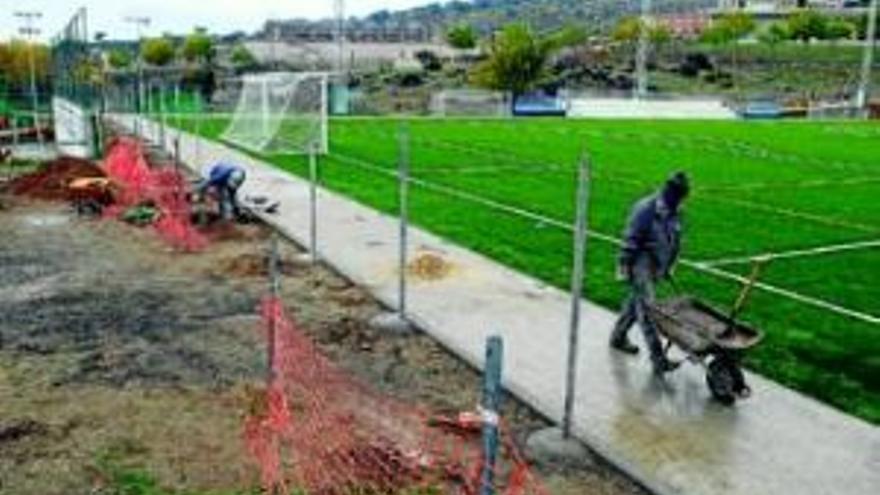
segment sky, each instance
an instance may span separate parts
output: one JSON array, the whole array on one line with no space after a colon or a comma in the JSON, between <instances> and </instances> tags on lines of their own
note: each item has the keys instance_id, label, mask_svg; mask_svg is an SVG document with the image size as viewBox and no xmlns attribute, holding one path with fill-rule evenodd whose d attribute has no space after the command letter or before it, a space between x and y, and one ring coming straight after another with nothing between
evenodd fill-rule
<instances>
[{"instance_id":1,"label":"sky","mask_svg":"<svg viewBox=\"0 0 880 495\"><path fill-rule=\"evenodd\" d=\"M181 33L191 31L194 26L203 26L216 33L223 33L241 30L249 32L258 29L267 18L296 18L301 17L314 19L332 16L333 0L0 0L0 41L16 35L21 22L13 13L22 10L42 12L43 16L37 23L45 41L61 30L79 7L86 7L90 36L95 32L104 31L113 39L130 39L135 37L135 27L123 21L126 16L147 16L151 18L151 25L144 31L144 35L159 35L165 32ZM364 15L380 9L396 10L430 3L434 0L347 0L346 15Z\"/></svg>"}]
</instances>

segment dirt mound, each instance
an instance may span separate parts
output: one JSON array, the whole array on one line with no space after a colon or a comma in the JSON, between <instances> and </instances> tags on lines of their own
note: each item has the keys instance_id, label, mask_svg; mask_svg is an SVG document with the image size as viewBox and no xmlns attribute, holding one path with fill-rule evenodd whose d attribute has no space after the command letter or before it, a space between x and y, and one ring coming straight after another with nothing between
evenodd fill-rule
<instances>
[{"instance_id":1,"label":"dirt mound","mask_svg":"<svg viewBox=\"0 0 880 495\"><path fill-rule=\"evenodd\" d=\"M35 198L49 200L64 200L69 198L68 185L76 179L105 177L106 175L101 169L90 161L69 157L61 157L40 167L38 171L16 178L10 185L11 192L16 195L23 195Z\"/></svg>"},{"instance_id":2,"label":"dirt mound","mask_svg":"<svg viewBox=\"0 0 880 495\"><path fill-rule=\"evenodd\" d=\"M423 252L418 255L408 266L408 272L416 278L429 281L436 280L440 280L445 278L452 272L452 265L437 253Z\"/></svg>"}]
</instances>

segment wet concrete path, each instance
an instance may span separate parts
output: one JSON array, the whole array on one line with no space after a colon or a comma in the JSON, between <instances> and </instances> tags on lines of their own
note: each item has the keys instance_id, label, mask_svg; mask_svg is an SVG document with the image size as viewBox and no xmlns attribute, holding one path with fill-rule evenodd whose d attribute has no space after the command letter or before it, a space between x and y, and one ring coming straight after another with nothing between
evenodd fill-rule
<instances>
[{"instance_id":1,"label":"wet concrete path","mask_svg":"<svg viewBox=\"0 0 880 495\"><path fill-rule=\"evenodd\" d=\"M647 357L629 358L607 351L607 338L615 314L585 301L582 308L585 321L582 329L575 427L577 436L653 490L661 494L812 495L827 494L874 495L880 486L880 429L757 376L749 376L755 398L730 409L710 401L702 368L686 365L662 386L652 379ZM421 328L468 361L480 366L486 337L496 332L504 336L506 348L506 386L516 395L556 421L562 416L569 301L566 294L418 229L412 229L412 248L428 248L456 265L452 276L438 281L413 282L409 294L410 316ZM325 261L390 305L396 301L397 222L393 219L329 191L320 192L320 252ZM220 158L242 164L250 171L244 194L265 195L281 201L280 213L271 221L293 239L307 246L309 233L308 184L224 146L183 134L180 147L185 162L197 170Z\"/></svg>"}]
</instances>

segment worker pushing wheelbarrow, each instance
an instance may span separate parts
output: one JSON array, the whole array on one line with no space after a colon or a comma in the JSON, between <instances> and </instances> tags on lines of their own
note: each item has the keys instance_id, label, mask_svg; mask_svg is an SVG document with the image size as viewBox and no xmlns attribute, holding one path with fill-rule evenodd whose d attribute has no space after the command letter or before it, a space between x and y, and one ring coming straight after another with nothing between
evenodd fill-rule
<instances>
[{"instance_id":1,"label":"worker pushing wheelbarrow","mask_svg":"<svg viewBox=\"0 0 880 495\"><path fill-rule=\"evenodd\" d=\"M668 352L672 345L678 345L694 362L705 363L708 357L707 380L714 398L731 405L738 397L747 397L750 393L739 364L741 352L757 344L761 339L761 333L735 321L759 275L761 264L756 265L749 284L745 287L731 315L726 315L692 298L678 297L661 303L655 300L655 285L662 280L672 280L673 271L679 255L682 235L681 220L681 207L691 192L688 177L680 171L668 179L658 192L639 201L633 209L627 225L618 265L618 278L628 284L630 292L610 338L610 346L614 349L633 356L639 353L639 348L629 340L628 332L637 323L640 327L649 351L655 375L661 377L677 369L682 363L669 359ZM662 337L668 339L664 345Z\"/></svg>"}]
</instances>

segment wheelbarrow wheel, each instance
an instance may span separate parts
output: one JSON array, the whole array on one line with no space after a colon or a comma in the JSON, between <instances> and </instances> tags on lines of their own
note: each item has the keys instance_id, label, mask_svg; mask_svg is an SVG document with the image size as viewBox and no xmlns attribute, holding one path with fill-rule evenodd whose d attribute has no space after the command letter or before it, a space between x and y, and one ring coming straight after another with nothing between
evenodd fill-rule
<instances>
[{"instance_id":1,"label":"wheelbarrow wheel","mask_svg":"<svg viewBox=\"0 0 880 495\"><path fill-rule=\"evenodd\" d=\"M722 404L729 406L735 404L736 398L737 384L743 382L743 376L741 370L733 363L730 360L719 357L712 360L707 369L706 381L713 398Z\"/></svg>"}]
</instances>

